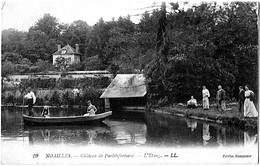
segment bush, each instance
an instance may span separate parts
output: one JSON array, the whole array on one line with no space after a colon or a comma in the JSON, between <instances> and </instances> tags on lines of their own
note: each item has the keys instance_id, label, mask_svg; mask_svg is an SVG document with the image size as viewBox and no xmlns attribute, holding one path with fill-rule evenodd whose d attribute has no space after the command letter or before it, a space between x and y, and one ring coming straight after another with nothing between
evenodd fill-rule
<instances>
[{"instance_id":1,"label":"bush","mask_svg":"<svg viewBox=\"0 0 260 166\"><path fill-rule=\"evenodd\" d=\"M110 78L106 77L87 77L83 78L79 78L75 79L71 78L63 78L58 80L57 86L62 89L70 88L74 88L76 86L80 88L84 88L93 87L99 89L103 89L107 87L110 83Z\"/></svg>"},{"instance_id":2,"label":"bush","mask_svg":"<svg viewBox=\"0 0 260 166\"><path fill-rule=\"evenodd\" d=\"M12 95L7 96L6 101L6 103L11 103L14 107L15 103L14 95L10 94Z\"/></svg>"},{"instance_id":3,"label":"bush","mask_svg":"<svg viewBox=\"0 0 260 166\"><path fill-rule=\"evenodd\" d=\"M41 78L40 77L36 78L22 79L21 80L20 85L20 89L23 91L29 87L38 88L36 89L43 88L54 88L56 85L56 79L54 78Z\"/></svg>"},{"instance_id":4,"label":"bush","mask_svg":"<svg viewBox=\"0 0 260 166\"><path fill-rule=\"evenodd\" d=\"M81 98L81 105L87 106L85 105L87 105L87 101L90 100L91 100L92 103L96 106L98 107L96 108L100 108L104 106L104 100L102 99L100 99L101 93L102 95L102 90L98 90L94 88L91 87L89 88L84 89L83 94Z\"/></svg>"},{"instance_id":5,"label":"bush","mask_svg":"<svg viewBox=\"0 0 260 166\"><path fill-rule=\"evenodd\" d=\"M67 105L71 106L74 105L74 97L72 91L66 90L67 91L63 92L62 97L62 103L63 105Z\"/></svg>"},{"instance_id":6,"label":"bush","mask_svg":"<svg viewBox=\"0 0 260 166\"><path fill-rule=\"evenodd\" d=\"M75 105L86 106L88 100L91 100L93 104L100 108L104 106L104 100L99 98L102 93L102 89L106 88L110 83L110 78L106 77L87 77L83 78L74 79L68 78L62 78L57 81L53 78L37 78L23 79L19 86L19 91L18 88L7 91L4 93L2 93L2 103L10 103L15 104L13 103L23 104L23 97L22 92L29 87L36 89L34 91L37 98L36 105L48 105L57 106L66 105L70 106ZM80 93L74 96L72 90L75 86L79 89Z\"/></svg>"},{"instance_id":7,"label":"bush","mask_svg":"<svg viewBox=\"0 0 260 166\"><path fill-rule=\"evenodd\" d=\"M50 104L53 106L60 106L61 104L60 96L58 92L58 91L55 90L53 94L50 99Z\"/></svg>"}]
</instances>

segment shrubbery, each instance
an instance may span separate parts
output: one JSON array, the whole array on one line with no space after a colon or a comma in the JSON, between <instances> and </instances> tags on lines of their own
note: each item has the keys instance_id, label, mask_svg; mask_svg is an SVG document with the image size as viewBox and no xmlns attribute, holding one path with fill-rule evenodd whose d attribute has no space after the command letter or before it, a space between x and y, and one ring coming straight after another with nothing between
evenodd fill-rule
<instances>
[{"instance_id":1,"label":"shrubbery","mask_svg":"<svg viewBox=\"0 0 260 166\"><path fill-rule=\"evenodd\" d=\"M29 87L32 87L36 89L42 88L40 89L55 89L53 88L60 89L64 89L77 87L80 88L84 88L91 87L99 89L103 89L107 87L110 83L110 78L106 77L91 77L79 78L73 79L75 78L70 78L64 77L66 78L61 78L57 80L54 78L42 78L40 77L36 78L22 79L20 84L19 87L22 91L23 91Z\"/></svg>"},{"instance_id":2,"label":"shrubbery","mask_svg":"<svg viewBox=\"0 0 260 166\"><path fill-rule=\"evenodd\" d=\"M2 103L15 105L13 104L22 105L23 103L23 91L29 87L33 88L37 98L36 105L43 105L60 106L65 105L70 106L77 105L82 106L86 106L88 100L91 100L93 104L99 108L104 107L104 101L99 98L104 90L101 90L105 88L110 84L110 79L107 77L97 77L91 78L88 77L84 78L77 78L79 79L65 78L60 79L57 81L52 78L43 78L45 79L37 78L23 79L20 84L20 86L12 91L5 90L2 94ZM73 94L73 88L76 87L80 90L78 94Z\"/></svg>"},{"instance_id":3,"label":"shrubbery","mask_svg":"<svg viewBox=\"0 0 260 166\"><path fill-rule=\"evenodd\" d=\"M41 88L49 88L51 89L55 87L56 85L56 79L54 78L42 78L38 77L40 78L32 78L26 79L22 79L20 85L19 85L21 90L23 91L29 87L38 88L36 89Z\"/></svg>"},{"instance_id":4,"label":"shrubbery","mask_svg":"<svg viewBox=\"0 0 260 166\"><path fill-rule=\"evenodd\" d=\"M92 88L102 89L106 88L110 83L110 79L107 77L87 77L83 78L79 78L77 79L69 78L63 78L58 80L58 87L62 89L67 88L79 87L83 88L94 87Z\"/></svg>"}]
</instances>

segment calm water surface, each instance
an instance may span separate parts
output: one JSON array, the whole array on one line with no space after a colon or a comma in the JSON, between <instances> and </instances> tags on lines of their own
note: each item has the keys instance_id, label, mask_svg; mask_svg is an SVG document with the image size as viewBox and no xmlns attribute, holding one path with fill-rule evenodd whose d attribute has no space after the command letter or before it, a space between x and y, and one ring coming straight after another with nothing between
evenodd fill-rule
<instances>
[{"instance_id":1,"label":"calm water surface","mask_svg":"<svg viewBox=\"0 0 260 166\"><path fill-rule=\"evenodd\" d=\"M18 108L2 107L1 118L1 139L2 145L10 143L36 145L50 145L75 146L88 146L93 144L103 146L132 146L177 147L203 147L238 146L257 146L257 131L251 130L244 130L234 127L229 127L217 124L204 122L191 119L164 114L160 114L150 113L145 115L143 114L132 114L116 117L111 117L105 120L103 124L92 126L63 126L33 127L24 127L22 120L22 109ZM51 109L51 116L76 115L80 114L80 110L56 109L57 110ZM40 109L35 109L35 116L39 116L41 111Z\"/></svg>"}]
</instances>

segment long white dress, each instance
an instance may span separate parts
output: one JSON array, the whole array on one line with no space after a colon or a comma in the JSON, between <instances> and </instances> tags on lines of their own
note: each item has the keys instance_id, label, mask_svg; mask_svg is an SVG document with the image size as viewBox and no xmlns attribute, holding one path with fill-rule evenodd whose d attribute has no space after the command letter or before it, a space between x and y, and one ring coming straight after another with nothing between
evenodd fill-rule
<instances>
[{"instance_id":1,"label":"long white dress","mask_svg":"<svg viewBox=\"0 0 260 166\"><path fill-rule=\"evenodd\" d=\"M251 93L254 93L250 90L246 90L245 92L245 96L244 109L244 117L257 117L258 115L258 113L254 105L253 101L249 100L251 99L249 98Z\"/></svg>"},{"instance_id":2,"label":"long white dress","mask_svg":"<svg viewBox=\"0 0 260 166\"><path fill-rule=\"evenodd\" d=\"M203 104L203 109L209 109L209 100L210 94L208 90L208 89L203 90L205 89L202 90L202 94L203 100L202 98Z\"/></svg>"}]
</instances>

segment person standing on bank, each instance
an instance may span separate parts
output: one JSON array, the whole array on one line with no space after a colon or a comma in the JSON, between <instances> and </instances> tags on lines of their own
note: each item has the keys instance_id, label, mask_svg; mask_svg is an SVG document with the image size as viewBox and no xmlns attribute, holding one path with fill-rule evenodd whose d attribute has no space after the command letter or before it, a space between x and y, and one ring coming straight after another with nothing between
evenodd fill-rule
<instances>
[{"instance_id":1,"label":"person standing on bank","mask_svg":"<svg viewBox=\"0 0 260 166\"><path fill-rule=\"evenodd\" d=\"M210 94L208 90L207 88L206 90L206 86L203 86L202 94L203 100L202 98L203 104L203 108L204 110L209 109L209 100Z\"/></svg>"},{"instance_id":2,"label":"person standing on bank","mask_svg":"<svg viewBox=\"0 0 260 166\"><path fill-rule=\"evenodd\" d=\"M221 88L223 87L220 85L219 84L216 98L217 100L217 109L220 109L224 111L226 110L225 97L225 90Z\"/></svg>"},{"instance_id":3,"label":"person standing on bank","mask_svg":"<svg viewBox=\"0 0 260 166\"><path fill-rule=\"evenodd\" d=\"M247 84L245 87L246 92L245 90L245 95L244 110L244 117L257 117L258 115L258 113L254 105L253 101L254 95L253 91L249 90L249 86Z\"/></svg>"},{"instance_id":4,"label":"person standing on bank","mask_svg":"<svg viewBox=\"0 0 260 166\"><path fill-rule=\"evenodd\" d=\"M245 96L245 92L242 86L239 86L239 102L238 100L239 104L239 112L243 113L244 111L244 106Z\"/></svg>"},{"instance_id":5,"label":"person standing on bank","mask_svg":"<svg viewBox=\"0 0 260 166\"><path fill-rule=\"evenodd\" d=\"M23 97L27 99L28 106L29 116L33 116L33 111L32 108L33 110L33 105L34 105L36 101L36 97L34 93L30 87L29 87L27 91L27 94Z\"/></svg>"}]
</instances>

